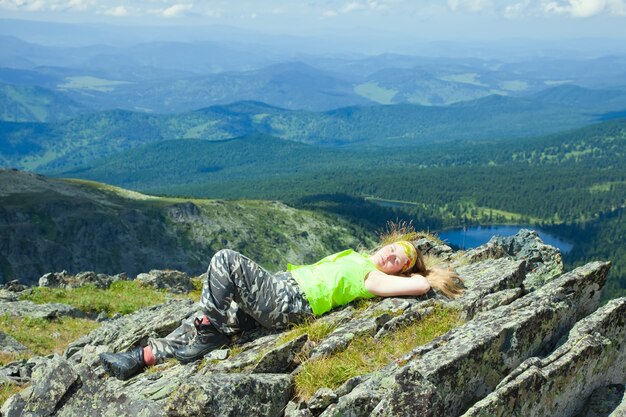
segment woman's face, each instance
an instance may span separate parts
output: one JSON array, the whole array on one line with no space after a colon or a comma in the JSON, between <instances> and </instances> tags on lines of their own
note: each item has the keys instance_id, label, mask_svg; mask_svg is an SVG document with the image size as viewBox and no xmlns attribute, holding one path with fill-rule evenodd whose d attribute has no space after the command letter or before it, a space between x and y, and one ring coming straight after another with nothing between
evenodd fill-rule
<instances>
[{"instance_id":1,"label":"woman's face","mask_svg":"<svg viewBox=\"0 0 626 417\"><path fill-rule=\"evenodd\" d=\"M384 246L378 250L371 258L372 261L380 271L389 274L398 274L409 261L409 258L401 246L395 243Z\"/></svg>"}]
</instances>

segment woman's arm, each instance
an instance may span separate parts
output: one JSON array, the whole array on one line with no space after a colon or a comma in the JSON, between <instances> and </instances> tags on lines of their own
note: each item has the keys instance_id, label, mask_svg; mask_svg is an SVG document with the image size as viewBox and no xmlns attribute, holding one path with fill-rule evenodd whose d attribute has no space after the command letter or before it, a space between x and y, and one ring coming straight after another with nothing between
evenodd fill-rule
<instances>
[{"instance_id":1,"label":"woman's arm","mask_svg":"<svg viewBox=\"0 0 626 417\"><path fill-rule=\"evenodd\" d=\"M403 277L386 274L377 270L369 273L365 279L365 288L371 293L375 295L384 297L395 296L412 295L416 296L424 294L430 290L430 285L427 280L423 276L415 274L410 277Z\"/></svg>"}]
</instances>

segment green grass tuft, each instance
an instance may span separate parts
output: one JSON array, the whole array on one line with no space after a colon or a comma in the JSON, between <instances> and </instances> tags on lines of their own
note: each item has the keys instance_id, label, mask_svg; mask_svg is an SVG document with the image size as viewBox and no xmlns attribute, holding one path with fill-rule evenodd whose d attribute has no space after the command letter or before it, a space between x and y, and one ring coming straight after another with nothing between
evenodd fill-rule
<instances>
[{"instance_id":1,"label":"green grass tuft","mask_svg":"<svg viewBox=\"0 0 626 417\"><path fill-rule=\"evenodd\" d=\"M50 303L62 303L70 305L88 313L96 313L105 312L110 316L116 313L124 315L131 313L143 307L159 304L166 301L166 292L142 286L137 281L116 281L107 289L98 289L91 285L71 289L45 288L37 287L29 294L22 297L23 300L29 300L39 304Z\"/></svg>"},{"instance_id":2,"label":"green grass tuft","mask_svg":"<svg viewBox=\"0 0 626 417\"><path fill-rule=\"evenodd\" d=\"M6 400L26 387L22 385L0 384L0 405L4 404Z\"/></svg>"},{"instance_id":3,"label":"green grass tuft","mask_svg":"<svg viewBox=\"0 0 626 417\"><path fill-rule=\"evenodd\" d=\"M91 320L63 317L55 320L35 319L27 317L17 317L6 314L0 317L0 331L7 333L14 338L20 343L25 346L38 355L46 355L52 353L62 354L70 342L100 326L100 323ZM0 366L5 360L8 362L19 359L24 356L22 354L16 354L11 357L0 357Z\"/></svg>"},{"instance_id":4,"label":"green grass tuft","mask_svg":"<svg viewBox=\"0 0 626 417\"><path fill-rule=\"evenodd\" d=\"M186 293L186 297L191 298L192 300L197 302L200 301L201 296L203 287L204 281L198 277L199 278L192 278L191 280L193 284L194 288L194 289L187 294Z\"/></svg>"},{"instance_id":5,"label":"green grass tuft","mask_svg":"<svg viewBox=\"0 0 626 417\"><path fill-rule=\"evenodd\" d=\"M276 345L280 345L294 340L304 334L308 334L308 339L313 342L318 342L324 339L330 333L338 327L338 323L325 321L308 320L308 321L303 322L296 325L288 332L280 336L276 341Z\"/></svg>"},{"instance_id":6,"label":"green grass tuft","mask_svg":"<svg viewBox=\"0 0 626 417\"><path fill-rule=\"evenodd\" d=\"M301 371L295 376L296 393L299 398L308 399L320 388L325 387L335 389L347 380L353 377L373 372L400 358L418 346L426 344L435 338L462 324L458 310L437 306L433 312L419 321L396 331L392 334L377 340L370 336L363 336L355 338L346 350L330 356L305 362Z\"/></svg>"}]
</instances>

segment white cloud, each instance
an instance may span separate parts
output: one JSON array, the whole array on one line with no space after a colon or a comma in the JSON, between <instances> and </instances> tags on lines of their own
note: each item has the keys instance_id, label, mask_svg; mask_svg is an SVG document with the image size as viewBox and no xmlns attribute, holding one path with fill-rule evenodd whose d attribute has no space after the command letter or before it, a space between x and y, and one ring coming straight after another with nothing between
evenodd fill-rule
<instances>
[{"instance_id":1,"label":"white cloud","mask_svg":"<svg viewBox=\"0 0 626 417\"><path fill-rule=\"evenodd\" d=\"M43 0L34 0L36 1L23 2L26 10L35 12L45 10L46 8L46 2Z\"/></svg>"},{"instance_id":2,"label":"white cloud","mask_svg":"<svg viewBox=\"0 0 626 417\"><path fill-rule=\"evenodd\" d=\"M564 1L543 1L543 8L544 12L551 14L569 15L573 17L581 18L594 16L602 14L606 14L622 16L626 16L626 4L624 0L568 0Z\"/></svg>"},{"instance_id":3,"label":"white cloud","mask_svg":"<svg viewBox=\"0 0 626 417\"><path fill-rule=\"evenodd\" d=\"M503 13L504 17L508 18L512 18L521 17L527 14L528 11L531 4L531 0L523 0L523 1L508 5L504 8Z\"/></svg>"},{"instance_id":4,"label":"white cloud","mask_svg":"<svg viewBox=\"0 0 626 417\"><path fill-rule=\"evenodd\" d=\"M453 12L458 10L463 11L480 12L490 10L493 8L492 1L490 0L448 0L448 6Z\"/></svg>"},{"instance_id":5,"label":"white cloud","mask_svg":"<svg viewBox=\"0 0 626 417\"><path fill-rule=\"evenodd\" d=\"M95 0L0 0L0 8L30 12L55 11L81 11L88 10L93 4Z\"/></svg>"},{"instance_id":6,"label":"white cloud","mask_svg":"<svg viewBox=\"0 0 626 417\"><path fill-rule=\"evenodd\" d=\"M393 3L401 3L405 0L359 0L357 1L352 1L345 3L340 7L332 9L327 9L323 12L323 16L330 17L362 11L382 11L387 10L391 7L389 5Z\"/></svg>"},{"instance_id":7,"label":"white cloud","mask_svg":"<svg viewBox=\"0 0 626 417\"><path fill-rule=\"evenodd\" d=\"M161 14L166 17L178 17L184 15L188 10L192 9L193 5L191 4L175 4L161 11Z\"/></svg>"},{"instance_id":8,"label":"white cloud","mask_svg":"<svg viewBox=\"0 0 626 417\"><path fill-rule=\"evenodd\" d=\"M119 17L124 16L128 14L128 10L123 6L118 6L113 8L105 10L103 13L107 15Z\"/></svg>"},{"instance_id":9,"label":"white cloud","mask_svg":"<svg viewBox=\"0 0 626 417\"><path fill-rule=\"evenodd\" d=\"M346 3L343 7L339 9L339 13L348 13L359 10L363 10L367 7L361 3L354 1L352 2Z\"/></svg>"},{"instance_id":10,"label":"white cloud","mask_svg":"<svg viewBox=\"0 0 626 417\"><path fill-rule=\"evenodd\" d=\"M608 0L608 7L611 13L615 15L626 16L626 2L623 0Z\"/></svg>"}]
</instances>

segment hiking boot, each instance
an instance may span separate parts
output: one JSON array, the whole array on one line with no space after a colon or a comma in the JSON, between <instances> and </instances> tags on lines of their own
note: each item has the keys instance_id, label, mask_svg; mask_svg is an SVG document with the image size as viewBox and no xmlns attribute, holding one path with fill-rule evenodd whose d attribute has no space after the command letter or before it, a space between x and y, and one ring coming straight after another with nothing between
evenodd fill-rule
<instances>
[{"instance_id":1,"label":"hiking boot","mask_svg":"<svg viewBox=\"0 0 626 417\"><path fill-rule=\"evenodd\" d=\"M121 380L126 380L142 371L146 366L144 360L143 349L142 347L138 347L130 352L112 353L100 353L100 359L106 371L110 374Z\"/></svg>"},{"instance_id":2,"label":"hiking boot","mask_svg":"<svg viewBox=\"0 0 626 417\"><path fill-rule=\"evenodd\" d=\"M203 358L209 352L223 346L227 346L229 343L229 338L221 333L210 323L202 323L202 319L196 318L194 321L194 325L196 329L196 334L193 340L189 344L174 351L174 355L178 361L184 364Z\"/></svg>"}]
</instances>

